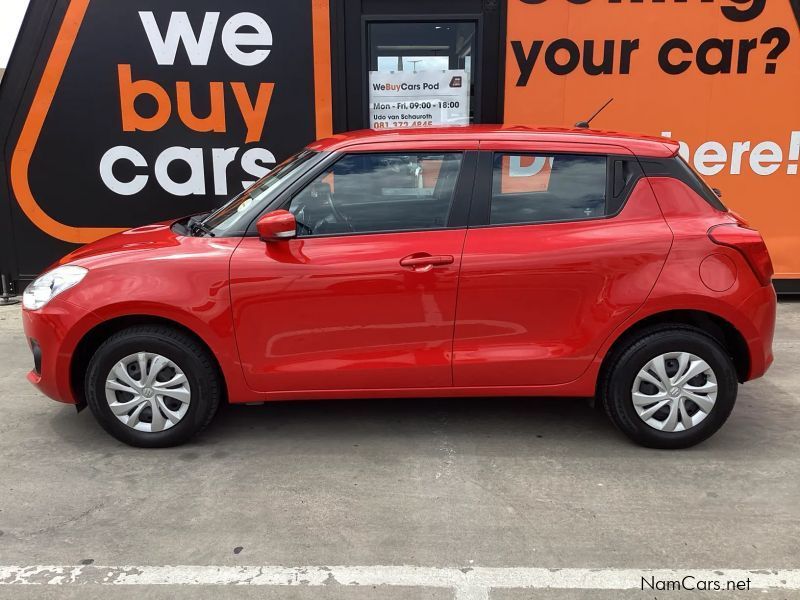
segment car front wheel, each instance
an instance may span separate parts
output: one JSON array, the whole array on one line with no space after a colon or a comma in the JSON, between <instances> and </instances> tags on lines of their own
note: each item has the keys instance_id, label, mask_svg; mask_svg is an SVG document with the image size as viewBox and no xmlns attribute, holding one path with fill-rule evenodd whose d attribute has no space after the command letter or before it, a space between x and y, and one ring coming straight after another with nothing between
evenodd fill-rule
<instances>
[{"instance_id":1,"label":"car front wheel","mask_svg":"<svg viewBox=\"0 0 800 600\"><path fill-rule=\"evenodd\" d=\"M205 348L189 336L172 328L161 326L136 326L116 333L100 346L90 362L85 381L87 404L100 424L116 438L132 446L153 448L175 446L183 443L206 427L217 411L221 394L220 378L215 363Z\"/></svg>"},{"instance_id":2,"label":"car front wheel","mask_svg":"<svg viewBox=\"0 0 800 600\"><path fill-rule=\"evenodd\" d=\"M651 329L618 350L611 359L611 364L601 384L602 402L609 416L616 426L633 440L647 447L660 448L685 448L699 443L714 434L726 421L734 406L738 389L736 372L731 358L714 338L695 327L676 325Z\"/></svg>"}]
</instances>

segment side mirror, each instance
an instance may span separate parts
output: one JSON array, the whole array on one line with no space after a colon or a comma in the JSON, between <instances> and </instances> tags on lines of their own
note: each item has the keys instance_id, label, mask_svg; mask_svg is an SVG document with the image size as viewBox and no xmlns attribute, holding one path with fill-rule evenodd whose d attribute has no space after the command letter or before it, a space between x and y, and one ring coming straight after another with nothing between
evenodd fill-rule
<instances>
[{"instance_id":1,"label":"side mirror","mask_svg":"<svg viewBox=\"0 0 800 600\"><path fill-rule=\"evenodd\" d=\"M283 210L277 210L261 217L257 222L256 227L261 240L268 242L273 242L295 238L297 226L295 217L289 211Z\"/></svg>"}]
</instances>

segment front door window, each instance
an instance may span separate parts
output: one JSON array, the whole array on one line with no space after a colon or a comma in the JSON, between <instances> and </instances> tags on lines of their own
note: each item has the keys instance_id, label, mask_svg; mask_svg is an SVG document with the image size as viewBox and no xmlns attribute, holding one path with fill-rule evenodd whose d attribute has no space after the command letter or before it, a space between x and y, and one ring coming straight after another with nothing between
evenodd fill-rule
<instances>
[{"instance_id":1,"label":"front door window","mask_svg":"<svg viewBox=\"0 0 800 600\"><path fill-rule=\"evenodd\" d=\"M347 154L326 170L292 199L289 209L297 219L299 237L338 234L440 229L446 227L462 160L462 152L403 153Z\"/></svg>"}]
</instances>

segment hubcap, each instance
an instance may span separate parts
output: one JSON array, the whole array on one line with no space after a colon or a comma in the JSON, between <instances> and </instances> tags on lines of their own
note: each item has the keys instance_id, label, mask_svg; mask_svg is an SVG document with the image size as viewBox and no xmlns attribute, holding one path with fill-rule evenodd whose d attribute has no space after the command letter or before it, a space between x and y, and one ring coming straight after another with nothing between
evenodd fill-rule
<instances>
[{"instance_id":1,"label":"hubcap","mask_svg":"<svg viewBox=\"0 0 800 600\"><path fill-rule=\"evenodd\" d=\"M685 352L673 352L659 355L647 363L638 373L632 386L632 402L639 417L648 425L658 430L670 432L678 432L687 430L699 424L709 415L715 404L717 396L717 381L714 371L704 360L693 354Z\"/></svg>"},{"instance_id":2,"label":"hubcap","mask_svg":"<svg viewBox=\"0 0 800 600\"><path fill-rule=\"evenodd\" d=\"M127 356L119 361L111 370L106 378L105 391L108 404L114 414L122 423L136 430L146 432L160 432L175 426L187 413L191 400L191 390L184 372L170 359L155 353L141 352Z\"/></svg>"}]
</instances>

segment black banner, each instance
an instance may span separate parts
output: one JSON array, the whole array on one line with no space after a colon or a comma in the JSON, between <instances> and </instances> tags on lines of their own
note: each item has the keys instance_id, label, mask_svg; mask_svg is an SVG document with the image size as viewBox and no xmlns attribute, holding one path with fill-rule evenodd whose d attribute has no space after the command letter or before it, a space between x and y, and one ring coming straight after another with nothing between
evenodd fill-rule
<instances>
[{"instance_id":1,"label":"black banner","mask_svg":"<svg viewBox=\"0 0 800 600\"><path fill-rule=\"evenodd\" d=\"M114 231L215 208L266 173L271 167L315 138L314 63L311 1L237 0L33 0L0 94L0 136L4 138L1 191L10 217L0 232L4 235L2 271L28 278L74 247Z\"/></svg>"}]
</instances>

